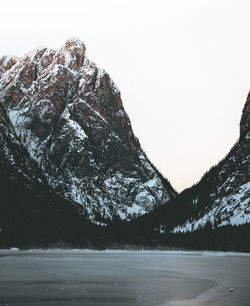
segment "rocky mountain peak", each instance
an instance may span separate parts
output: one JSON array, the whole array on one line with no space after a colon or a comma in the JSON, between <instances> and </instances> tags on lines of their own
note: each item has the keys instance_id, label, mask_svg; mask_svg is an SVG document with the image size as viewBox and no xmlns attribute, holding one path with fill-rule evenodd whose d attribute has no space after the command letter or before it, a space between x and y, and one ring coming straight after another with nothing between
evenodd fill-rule
<instances>
[{"instance_id":1,"label":"rocky mountain peak","mask_svg":"<svg viewBox=\"0 0 250 306\"><path fill-rule=\"evenodd\" d=\"M85 55L86 49L85 45L79 38L75 37L72 37L67 40L62 48L62 50L64 49L72 52L78 55Z\"/></svg>"},{"instance_id":2,"label":"rocky mountain peak","mask_svg":"<svg viewBox=\"0 0 250 306\"><path fill-rule=\"evenodd\" d=\"M16 137L45 176L50 186L61 196L69 200L82 205L90 219L112 218L117 215L124 219L144 213L166 202L175 197L175 192L171 186L159 173L143 153L139 141L134 135L129 118L124 109L119 90L105 70L99 68L85 56L86 46L78 38L69 38L62 47L56 50L40 47L15 60L5 58L1 63L1 67L5 67L0 80L0 102L5 107L11 124L14 128L15 134L9 137Z\"/></svg>"}]
</instances>

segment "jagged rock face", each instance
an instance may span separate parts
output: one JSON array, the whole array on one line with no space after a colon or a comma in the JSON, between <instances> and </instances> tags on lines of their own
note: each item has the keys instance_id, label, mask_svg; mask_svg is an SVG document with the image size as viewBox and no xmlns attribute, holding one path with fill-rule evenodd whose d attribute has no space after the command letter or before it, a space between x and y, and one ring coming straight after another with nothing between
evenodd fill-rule
<instances>
[{"instance_id":1,"label":"jagged rock face","mask_svg":"<svg viewBox=\"0 0 250 306\"><path fill-rule=\"evenodd\" d=\"M142 214L174 198L175 192L168 182L164 182L142 151L139 142L135 137L132 130L130 121L123 107L119 90L106 72L98 67L85 56L86 47L79 39L71 38L60 49L54 50L40 47L20 58L6 57L0 58L0 102L7 112L10 123L14 129L9 137L17 137L23 147L27 149L30 157L42 171L50 186L63 197L82 205L90 219L112 218L117 215L124 219Z\"/></svg>"},{"instance_id":2,"label":"jagged rock face","mask_svg":"<svg viewBox=\"0 0 250 306\"><path fill-rule=\"evenodd\" d=\"M250 94L249 94L243 110L240 126L240 136L239 140L224 159L220 163L209 170L204 176L198 184L186 190L182 193L173 201L173 205L177 204L179 211L184 211L188 206L188 212L183 214L183 218L179 218L179 222L171 223L174 232L180 231L184 232L206 227L208 224L213 227L228 225L238 225L250 222Z\"/></svg>"},{"instance_id":3,"label":"jagged rock face","mask_svg":"<svg viewBox=\"0 0 250 306\"><path fill-rule=\"evenodd\" d=\"M4 56L0 58L0 76L9 69L16 63L17 57L13 56Z\"/></svg>"}]
</instances>

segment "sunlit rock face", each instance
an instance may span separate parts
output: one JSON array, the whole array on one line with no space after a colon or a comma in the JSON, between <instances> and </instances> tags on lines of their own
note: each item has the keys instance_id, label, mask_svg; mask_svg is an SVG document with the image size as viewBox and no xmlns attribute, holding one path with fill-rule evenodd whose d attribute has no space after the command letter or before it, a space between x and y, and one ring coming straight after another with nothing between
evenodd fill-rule
<instances>
[{"instance_id":1,"label":"sunlit rock face","mask_svg":"<svg viewBox=\"0 0 250 306\"><path fill-rule=\"evenodd\" d=\"M76 38L70 38L62 47L57 50L40 47L19 58L5 56L0 59L0 102L8 117L9 131L9 138L15 139L28 153L29 157L42 174L55 192L66 199L82 205L84 213L92 220L112 219L116 215L123 219L131 219L167 202L175 197L175 192L169 183L158 172L143 153L138 140L134 135L129 118L123 107L120 92L106 71L97 67L95 63L91 62L85 55L86 49L84 43ZM13 163L17 162L12 155Z\"/></svg>"}]
</instances>

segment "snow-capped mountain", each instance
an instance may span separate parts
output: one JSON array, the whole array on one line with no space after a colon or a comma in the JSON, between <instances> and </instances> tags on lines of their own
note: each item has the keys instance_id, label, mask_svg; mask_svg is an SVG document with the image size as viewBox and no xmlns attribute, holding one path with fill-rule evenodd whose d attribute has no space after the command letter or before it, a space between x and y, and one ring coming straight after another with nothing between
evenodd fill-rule
<instances>
[{"instance_id":1,"label":"snow-capped mountain","mask_svg":"<svg viewBox=\"0 0 250 306\"><path fill-rule=\"evenodd\" d=\"M145 213L162 204L174 198L176 194L167 180L163 178L147 158L142 150L138 140L134 135L129 118L124 109L119 91L107 72L99 68L85 56L86 47L78 38L70 38L62 47L57 50L40 47L19 58L10 56L0 57L0 101L2 121L1 149L7 161L27 178L27 185L30 180L29 175L37 180L45 181L52 190L61 197L74 203L82 205L84 213L92 220L112 219L116 215L123 219L129 219ZM14 146L26 152L25 158L16 153Z\"/></svg>"},{"instance_id":2,"label":"snow-capped mountain","mask_svg":"<svg viewBox=\"0 0 250 306\"><path fill-rule=\"evenodd\" d=\"M250 92L244 107L240 124L240 135L239 139L225 158L207 172L197 184L179 194L172 202L148 214L145 218L155 229L161 232L189 232L204 228L215 228L227 225L238 225L250 223Z\"/></svg>"}]
</instances>

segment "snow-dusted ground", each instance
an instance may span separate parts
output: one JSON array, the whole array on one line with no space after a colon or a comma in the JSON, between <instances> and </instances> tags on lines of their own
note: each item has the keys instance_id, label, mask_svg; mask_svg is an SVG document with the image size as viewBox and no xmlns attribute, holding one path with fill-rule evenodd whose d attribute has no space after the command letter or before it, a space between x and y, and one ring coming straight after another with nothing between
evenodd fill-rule
<instances>
[{"instance_id":1,"label":"snow-dusted ground","mask_svg":"<svg viewBox=\"0 0 250 306\"><path fill-rule=\"evenodd\" d=\"M35 253L44 254L53 254L51 253L60 254L92 254L90 253L99 254L144 254L167 255L191 255L212 256L237 256L250 257L250 253L234 252L209 251L196 251L174 250L145 250L143 249L139 250L135 250L111 249L104 250L84 249L35 249L21 250L15 247L11 247L10 249L0 249L0 253L15 253L17 252L21 254L37 254Z\"/></svg>"}]
</instances>

